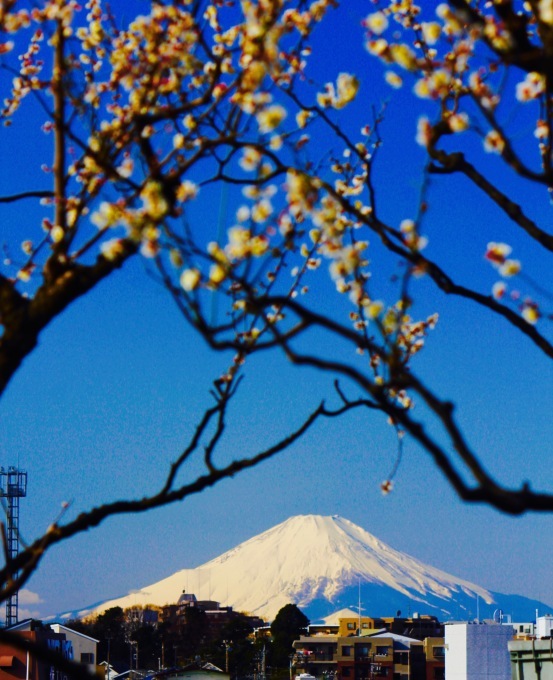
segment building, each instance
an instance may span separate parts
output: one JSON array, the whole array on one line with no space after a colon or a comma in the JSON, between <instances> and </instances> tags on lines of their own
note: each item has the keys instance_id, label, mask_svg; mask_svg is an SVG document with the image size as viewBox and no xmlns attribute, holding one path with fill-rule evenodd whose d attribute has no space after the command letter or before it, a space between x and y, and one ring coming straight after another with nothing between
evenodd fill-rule
<instances>
[{"instance_id":1,"label":"building","mask_svg":"<svg viewBox=\"0 0 553 680\"><path fill-rule=\"evenodd\" d=\"M512 675L513 680L553 680L553 638L550 637L546 639L530 640L514 640L508 643L510 656Z\"/></svg>"},{"instance_id":2,"label":"building","mask_svg":"<svg viewBox=\"0 0 553 680\"><path fill-rule=\"evenodd\" d=\"M489 624L477 623L454 623L445 625L445 680L511 680L511 670L508 644L513 638L513 627L493 623Z\"/></svg>"},{"instance_id":3,"label":"building","mask_svg":"<svg viewBox=\"0 0 553 680\"><path fill-rule=\"evenodd\" d=\"M210 637L217 637L222 627L238 618L245 619L252 629L263 626L264 622L257 616L247 616L234 611L231 606L221 606L219 602L211 600L198 600L194 594L183 591L176 604L164 605L161 610L161 622L165 623L173 633L182 632L186 627L186 613L189 608L193 608L204 613L208 623Z\"/></svg>"},{"instance_id":4,"label":"building","mask_svg":"<svg viewBox=\"0 0 553 680\"><path fill-rule=\"evenodd\" d=\"M96 659L95 648L96 641L89 637L87 641L78 638L88 638L61 625L59 631L39 621L29 619L11 627L9 631L18 634L24 639L40 646L66 660L76 660L73 645L73 640L77 642L78 649L94 649L94 662L89 664L90 658L85 656L85 663L90 668L96 670L95 663ZM34 680L60 680L66 677L51 661L47 661L7 643L0 643L0 680L13 680L17 679Z\"/></svg>"},{"instance_id":5,"label":"building","mask_svg":"<svg viewBox=\"0 0 553 680\"><path fill-rule=\"evenodd\" d=\"M427 637L423 642L423 647L425 656L426 674L426 680L445 680L445 647L444 636L440 637Z\"/></svg>"},{"instance_id":6,"label":"building","mask_svg":"<svg viewBox=\"0 0 553 680\"><path fill-rule=\"evenodd\" d=\"M537 617L536 624L536 638L548 638L553 636L553 616L549 614L548 615Z\"/></svg>"},{"instance_id":7,"label":"building","mask_svg":"<svg viewBox=\"0 0 553 680\"><path fill-rule=\"evenodd\" d=\"M50 628L56 633L65 635L65 639L71 642L73 650L73 659L78 662L87 665L91 671L95 669L97 664L97 646L99 641L82 633L78 632L58 623L50 625Z\"/></svg>"},{"instance_id":8,"label":"building","mask_svg":"<svg viewBox=\"0 0 553 680\"><path fill-rule=\"evenodd\" d=\"M293 645L295 652L292 662L297 674L306 673L318 677L324 676L348 680L371 680L379 678L387 678L391 680L443 680L444 659L438 655L432 659L430 675L427 667L427 647L431 655L434 647L443 650L444 645L443 638L433 638L433 644L429 644L426 648L423 641L384 630L366 629L372 632L365 634L333 635L321 634L302 636ZM441 666L442 676L434 670ZM349 629L345 620L345 630Z\"/></svg>"},{"instance_id":9,"label":"building","mask_svg":"<svg viewBox=\"0 0 553 680\"><path fill-rule=\"evenodd\" d=\"M142 607L144 606L136 606L125 609L124 612L125 618L130 627L135 628L146 625L155 626L159 623L160 608L153 608L150 606Z\"/></svg>"},{"instance_id":10,"label":"building","mask_svg":"<svg viewBox=\"0 0 553 680\"><path fill-rule=\"evenodd\" d=\"M516 622L508 624L505 623L501 624L507 626L510 625L513 629L515 638L524 639L530 639L536 636L536 624L532 622L524 622L518 623Z\"/></svg>"},{"instance_id":11,"label":"building","mask_svg":"<svg viewBox=\"0 0 553 680\"><path fill-rule=\"evenodd\" d=\"M105 680L114 680L119 673L117 672L113 666L106 661L102 661L99 665L101 668L101 677Z\"/></svg>"},{"instance_id":12,"label":"building","mask_svg":"<svg viewBox=\"0 0 553 680\"><path fill-rule=\"evenodd\" d=\"M428 637L444 637L444 626L435 616L415 614L411 617L379 617L353 616L340 618L337 634L341 636L370 634L382 629L395 634L422 640Z\"/></svg>"}]
</instances>

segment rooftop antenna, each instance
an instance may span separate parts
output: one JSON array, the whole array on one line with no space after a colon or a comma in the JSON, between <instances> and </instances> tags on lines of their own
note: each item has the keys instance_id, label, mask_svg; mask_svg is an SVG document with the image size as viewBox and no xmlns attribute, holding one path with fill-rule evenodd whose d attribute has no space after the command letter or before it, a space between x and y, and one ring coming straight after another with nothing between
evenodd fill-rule
<instances>
[{"instance_id":1,"label":"rooftop antenna","mask_svg":"<svg viewBox=\"0 0 553 680\"><path fill-rule=\"evenodd\" d=\"M0 466L0 498L7 498L7 526L5 535L6 549L6 559L8 567L18 554L20 538L19 529L19 498L26 496L27 480L27 472L22 471L15 467L11 466L6 470ZM18 590L10 595L6 602L5 627L14 626L18 621ZM11 572L11 581L17 580L18 572Z\"/></svg>"}]
</instances>

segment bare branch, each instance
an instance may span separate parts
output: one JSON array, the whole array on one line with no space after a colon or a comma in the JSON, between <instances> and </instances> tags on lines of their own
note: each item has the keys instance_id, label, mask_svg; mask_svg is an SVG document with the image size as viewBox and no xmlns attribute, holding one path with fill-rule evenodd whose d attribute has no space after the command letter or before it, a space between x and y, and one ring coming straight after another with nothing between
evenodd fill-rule
<instances>
[{"instance_id":1,"label":"bare branch","mask_svg":"<svg viewBox=\"0 0 553 680\"><path fill-rule=\"evenodd\" d=\"M240 472L258 465L290 447L297 441L321 418L334 418L354 409L363 408L375 409L379 408L376 403L366 399L348 400L337 409L328 409L323 402L310 413L301 425L272 446L252 456L234 460L227 465L217 468L207 465L207 472L189 483L173 488L176 477L182 465L197 446L201 437L212 419L221 417L228 407L229 399L235 392L229 391L229 397L219 400L215 407L206 411L201 422L196 429L189 445L170 469L167 479L158 493L135 500L121 500L102 505L82 513L74 520L63 525L53 523L46 533L19 553L10 565L0 570L0 583L4 584L0 591L3 599L19 589L25 584L37 568L42 558L52 546L99 525L107 518L122 514L139 513L180 501L190 496L201 492L222 480L233 476ZM217 428L211 440L212 448L219 442L221 433ZM16 579L11 580L11 574L19 572Z\"/></svg>"},{"instance_id":2,"label":"bare branch","mask_svg":"<svg viewBox=\"0 0 553 680\"><path fill-rule=\"evenodd\" d=\"M0 196L0 203L10 203L31 198L54 198L54 191L43 190L43 191L37 190L39 191L27 191L11 195L5 196Z\"/></svg>"}]
</instances>

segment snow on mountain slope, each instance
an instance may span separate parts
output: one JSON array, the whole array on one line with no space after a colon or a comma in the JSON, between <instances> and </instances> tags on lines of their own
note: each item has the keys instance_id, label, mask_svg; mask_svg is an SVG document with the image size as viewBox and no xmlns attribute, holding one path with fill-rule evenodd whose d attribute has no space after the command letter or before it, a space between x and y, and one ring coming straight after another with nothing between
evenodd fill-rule
<instances>
[{"instance_id":1,"label":"snow on mountain slope","mask_svg":"<svg viewBox=\"0 0 553 680\"><path fill-rule=\"evenodd\" d=\"M199 599L209 599L233 606L235 610L254 613L269 620L287 603L293 602L304 609L315 601L326 601L340 609L339 596L357 585L381 587L383 592L393 591L408 600L426 604L435 609L443 601L444 611L451 609L451 602L480 598L482 602L493 604L493 595L484 589L434 568L391 548L360 527L339 516L304 515L293 517L239 545L218 557L194 569L184 569L163 580L124 597L104 603L101 610L114 606L128 607L140 604L163 604L176 602L182 591L194 592Z\"/></svg>"}]
</instances>

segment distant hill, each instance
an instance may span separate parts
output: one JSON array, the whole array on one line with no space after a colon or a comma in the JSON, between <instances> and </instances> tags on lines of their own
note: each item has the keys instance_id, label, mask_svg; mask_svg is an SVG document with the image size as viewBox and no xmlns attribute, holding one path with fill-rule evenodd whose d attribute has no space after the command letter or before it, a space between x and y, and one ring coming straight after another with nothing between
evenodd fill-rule
<instances>
[{"instance_id":1,"label":"distant hill","mask_svg":"<svg viewBox=\"0 0 553 680\"><path fill-rule=\"evenodd\" d=\"M182 591L195 592L199 599L209 599L272 620L280 608L290 602L297 604L313 623L343 608L356 609L360 596L362 614L379 616L406 615L416 613L434 614L443 620L481 618L491 618L495 610L500 609L517 621L534 621L536 607L543 613L549 609L545 604L517 595L501 595L446 573L392 548L349 520L336 516L303 515L294 517L242 543L218 557L194 569L185 569L127 596L63 614L57 618L83 616L115 606L128 607L143 604L163 605L176 602Z\"/></svg>"}]
</instances>

